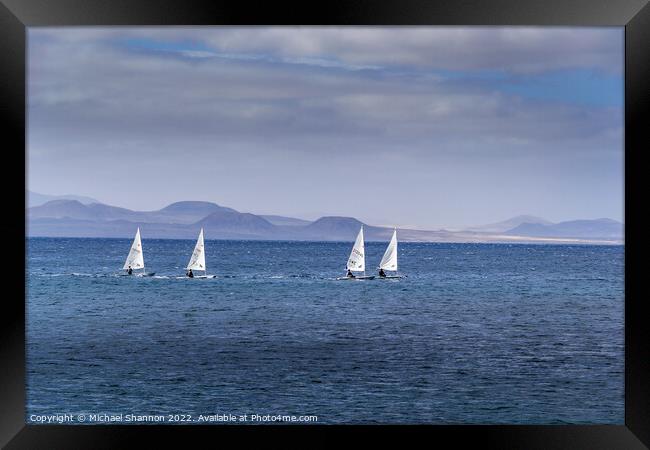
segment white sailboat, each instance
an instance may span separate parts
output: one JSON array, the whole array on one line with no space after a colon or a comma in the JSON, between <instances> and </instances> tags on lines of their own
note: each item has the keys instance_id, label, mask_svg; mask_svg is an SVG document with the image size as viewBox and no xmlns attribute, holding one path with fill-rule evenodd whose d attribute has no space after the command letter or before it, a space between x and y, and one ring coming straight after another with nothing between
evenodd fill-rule
<instances>
[{"instance_id":1,"label":"white sailboat","mask_svg":"<svg viewBox=\"0 0 650 450\"><path fill-rule=\"evenodd\" d=\"M403 278L399 275L397 275L398 266L397 261L397 254L398 256L397 247L397 237L396 228L395 228L390 242L383 256L379 266L380 271L390 271L395 273L394 275L390 275L380 276L380 278Z\"/></svg>"},{"instance_id":2,"label":"white sailboat","mask_svg":"<svg viewBox=\"0 0 650 450\"><path fill-rule=\"evenodd\" d=\"M202 271L205 273L202 275L194 275L193 278L214 278L214 275L207 275L207 271L205 259L205 254L204 235L203 228L201 228L194 250L192 254L189 262L186 268L187 271L191 270L194 271Z\"/></svg>"},{"instance_id":3,"label":"white sailboat","mask_svg":"<svg viewBox=\"0 0 650 450\"><path fill-rule=\"evenodd\" d=\"M153 273L146 273L145 268L143 256L143 252L140 233L139 226L138 228L135 237L124 265L122 270L133 270L142 269L142 272L138 275L143 276L147 275L150 276L155 274Z\"/></svg>"},{"instance_id":4,"label":"white sailboat","mask_svg":"<svg viewBox=\"0 0 650 450\"><path fill-rule=\"evenodd\" d=\"M345 269L354 276L339 277L338 280L357 279L373 279L375 276L365 276L365 251L364 244L363 225L362 225L358 234L351 252ZM364 272L363 276L354 275L353 272Z\"/></svg>"}]
</instances>

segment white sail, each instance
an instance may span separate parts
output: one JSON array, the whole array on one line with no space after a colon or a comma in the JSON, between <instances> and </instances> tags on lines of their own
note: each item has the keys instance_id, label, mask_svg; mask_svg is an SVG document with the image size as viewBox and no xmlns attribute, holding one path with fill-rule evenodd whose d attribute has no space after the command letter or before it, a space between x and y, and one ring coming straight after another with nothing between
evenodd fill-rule
<instances>
[{"instance_id":1,"label":"white sail","mask_svg":"<svg viewBox=\"0 0 650 450\"><path fill-rule=\"evenodd\" d=\"M397 240L396 229L395 229L390 242L386 250L380 263L380 268L386 270L397 271Z\"/></svg>"},{"instance_id":2,"label":"white sail","mask_svg":"<svg viewBox=\"0 0 650 450\"><path fill-rule=\"evenodd\" d=\"M205 257L204 240L203 231L202 227L198 238L192 255L188 264L187 269L206 271Z\"/></svg>"},{"instance_id":3,"label":"white sail","mask_svg":"<svg viewBox=\"0 0 650 450\"><path fill-rule=\"evenodd\" d=\"M351 253L347 263L347 267L346 268L352 271L365 271L365 254L364 245L363 226L362 226L357 237Z\"/></svg>"},{"instance_id":4,"label":"white sail","mask_svg":"<svg viewBox=\"0 0 650 450\"><path fill-rule=\"evenodd\" d=\"M125 263L123 269L128 269L130 265L131 269L139 269L144 268L143 251L141 241L140 232L139 228L138 228L133 242Z\"/></svg>"}]
</instances>

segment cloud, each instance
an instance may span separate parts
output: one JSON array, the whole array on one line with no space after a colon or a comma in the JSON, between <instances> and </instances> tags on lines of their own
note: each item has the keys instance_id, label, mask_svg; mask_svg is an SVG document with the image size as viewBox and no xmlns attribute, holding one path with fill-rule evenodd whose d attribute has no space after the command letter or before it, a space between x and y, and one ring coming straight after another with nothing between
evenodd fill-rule
<instances>
[{"instance_id":1,"label":"cloud","mask_svg":"<svg viewBox=\"0 0 650 450\"><path fill-rule=\"evenodd\" d=\"M279 60L318 64L327 61L361 67L393 66L398 65L449 70L498 70L517 73L529 73L589 67L608 72L622 73L623 28L503 27L409 27L145 27L88 28L32 30L30 34L49 38L62 44L73 43L109 42L113 39L141 38L155 40L162 43L184 43L198 45L215 53L268 55Z\"/></svg>"},{"instance_id":2,"label":"cloud","mask_svg":"<svg viewBox=\"0 0 650 450\"><path fill-rule=\"evenodd\" d=\"M614 109L592 109L581 105L549 104L504 93L491 86L477 86L472 83L419 74L372 74L344 71L299 70L262 61L202 57L185 60L149 54L133 54L110 47L102 48L93 53L69 54L65 46L57 52L51 47L47 60L31 58L29 103L31 118L40 123L39 129L65 128L77 123L76 133L112 133L118 129L120 135L208 136L241 140L274 139L289 140L309 136L330 137L380 136L390 140L465 140L474 135L486 140L495 139L543 140L574 139L606 133L617 124L618 112Z\"/></svg>"}]
</instances>

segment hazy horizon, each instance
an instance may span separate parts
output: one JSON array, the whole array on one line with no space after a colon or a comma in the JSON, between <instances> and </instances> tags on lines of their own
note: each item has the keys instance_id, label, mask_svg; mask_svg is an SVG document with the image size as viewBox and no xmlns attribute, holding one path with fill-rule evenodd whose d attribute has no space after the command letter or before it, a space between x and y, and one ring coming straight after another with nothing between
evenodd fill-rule
<instances>
[{"instance_id":1,"label":"hazy horizon","mask_svg":"<svg viewBox=\"0 0 650 450\"><path fill-rule=\"evenodd\" d=\"M244 212L280 215L312 220L325 215L351 216L370 224L426 229L472 227L530 214L555 222L578 219L609 218L623 222L623 28L497 27L103 27L28 28L28 189L45 195L85 195L104 203L136 210L155 210L180 200L209 201Z\"/></svg>"}]
</instances>

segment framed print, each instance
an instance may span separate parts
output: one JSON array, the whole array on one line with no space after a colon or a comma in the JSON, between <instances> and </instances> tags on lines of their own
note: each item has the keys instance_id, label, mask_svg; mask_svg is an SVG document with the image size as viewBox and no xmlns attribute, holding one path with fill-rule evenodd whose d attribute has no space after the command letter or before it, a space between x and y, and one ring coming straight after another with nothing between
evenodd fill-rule
<instances>
[{"instance_id":1,"label":"framed print","mask_svg":"<svg viewBox=\"0 0 650 450\"><path fill-rule=\"evenodd\" d=\"M5 188L12 205L5 229L7 293L3 318L2 444L8 448L111 448L127 446L138 438L182 441L193 437L308 434L310 439L333 440L333 434L441 438L499 448L646 448L650 445L647 336L640 283L640 246L641 156L647 142L650 8L645 1L548 3L526 2L356 2L303 6L209 2L4 2L0 5L3 115L8 140ZM16 179L25 183L24 196L16 195Z\"/></svg>"}]
</instances>

